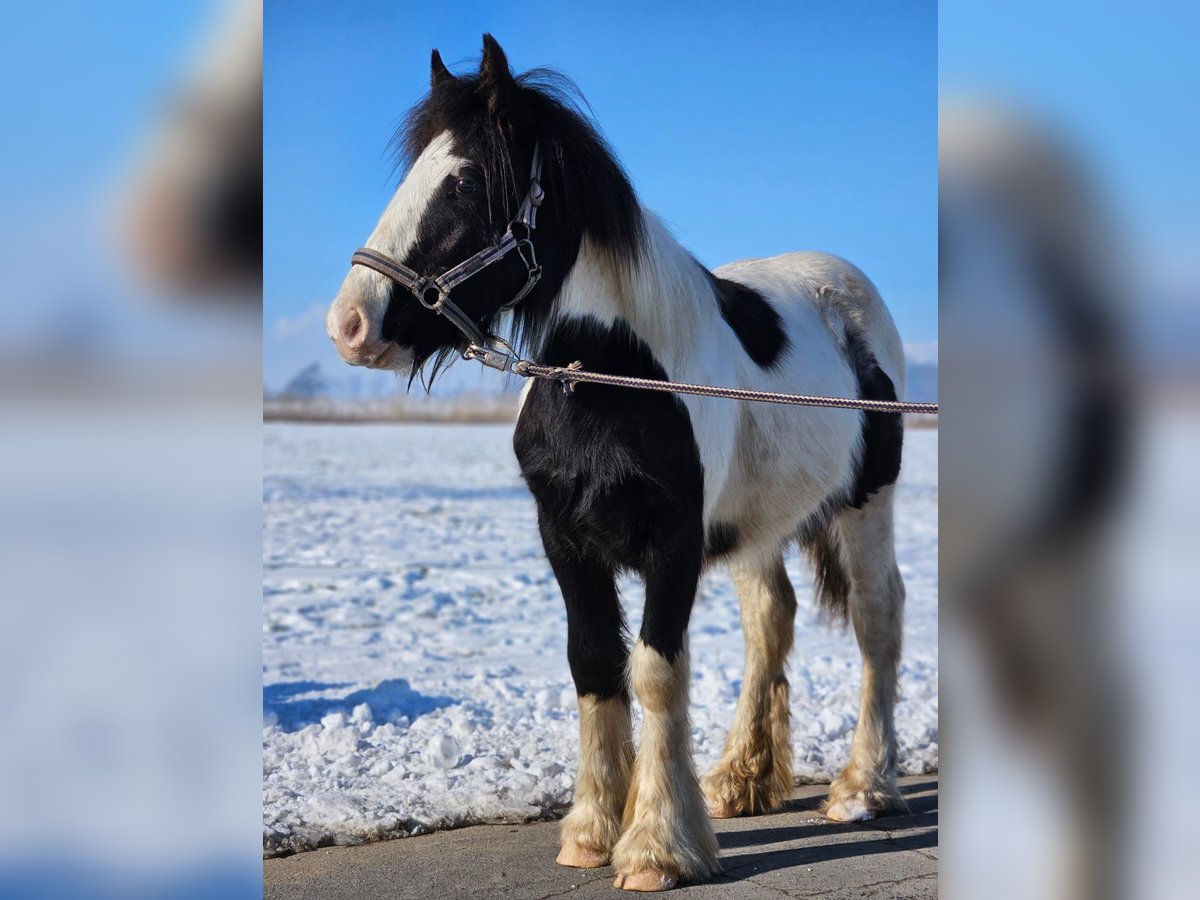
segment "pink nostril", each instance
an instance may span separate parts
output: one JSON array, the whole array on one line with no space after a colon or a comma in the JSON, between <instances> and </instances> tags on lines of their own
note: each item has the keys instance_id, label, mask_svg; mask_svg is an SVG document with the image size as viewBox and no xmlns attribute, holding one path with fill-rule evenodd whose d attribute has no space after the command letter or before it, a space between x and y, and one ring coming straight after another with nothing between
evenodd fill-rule
<instances>
[{"instance_id":1,"label":"pink nostril","mask_svg":"<svg viewBox=\"0 0 1200 900\"><path fill-rule=\"evenodd\" d=\"M346 343L352 345L361 345L365 336L365 331L363 317L357 309L350 309L343 317L341 323L341 333Z\"/></svg>"}]
</instances>

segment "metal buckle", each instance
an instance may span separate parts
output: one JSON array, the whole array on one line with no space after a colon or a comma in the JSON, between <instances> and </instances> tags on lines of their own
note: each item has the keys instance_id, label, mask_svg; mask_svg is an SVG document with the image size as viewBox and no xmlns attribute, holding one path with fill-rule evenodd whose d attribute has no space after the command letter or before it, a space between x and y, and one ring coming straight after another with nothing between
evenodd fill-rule
<instances>
[{"instance_id":1,"label":"metal buckle","mask_svg":"<svg viewBox=\"0 0 1200 900\"><path fill-rule=\"evenodd\" d=\"M485 347L474 344L469 345L463 355L464 359L476 360L488 367L504 372L515 371L514 366L520 359L513 348L501 338L493 336L489 339L501 345L504 349L489 346Z\"/></svg>"}]
</instances>

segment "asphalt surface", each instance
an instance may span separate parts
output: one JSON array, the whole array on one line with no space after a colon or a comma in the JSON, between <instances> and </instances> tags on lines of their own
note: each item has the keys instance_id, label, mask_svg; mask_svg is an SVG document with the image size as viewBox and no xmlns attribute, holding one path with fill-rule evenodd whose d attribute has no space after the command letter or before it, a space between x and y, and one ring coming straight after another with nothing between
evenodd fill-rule
<instances>
[{"instance_id":1,"label":"asphalt surface","mask_svg":"<svg viewBox=\"0 0 1200 900\"><path fill-rule=\"evenodd\" d=\"M828 787L823 785L799 787L782 811L767 816L715 821L724 874L703 884L683 885L668 893L683 898L933 898L937 896L938 844L938 786L937 775L902 778L900 787L910 806L909 813L860 824L828 823L817 811ZM328 848L264 862L264 897L270 900L334 900L464 898L518 898L522 900L587 897L628 898L635 895L612 888L613 868L585 870L562 867L553 863L559 847L557 822L480 826L362 846Z\"/></svg>"}]
</instances>

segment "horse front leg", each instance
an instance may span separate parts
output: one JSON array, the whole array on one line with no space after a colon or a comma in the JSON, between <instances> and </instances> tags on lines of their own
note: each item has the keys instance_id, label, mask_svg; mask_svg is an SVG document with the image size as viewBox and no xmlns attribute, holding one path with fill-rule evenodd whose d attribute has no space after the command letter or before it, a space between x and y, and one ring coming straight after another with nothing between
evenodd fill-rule
<instances>
[{"instance_id":1,"label":"horse front leg","mask_svg":"<svg viewBox=\"0 0 1200 900\"><path fill-rule=\"evenodd\" d=\"M568 659L577 692L580 722L580 751L573 806L561 825L558 864L581 868L605 866L618 839L633 761L633 748L629 702L625 673L628 657L624 622L612 570L605 565L582 558L546 529L543 533L544 543L566 603L568 623Z\"/></svg>"},{"instance_id":2,"label":"horse front leg","mask_svg":"<svg viewBox=\"0 0 1200 900\"><path fill-rule=\"evenodd\" d=\"M645 714L632 782L625 808L622 835L613 853L617 887L641 891L667 890L680 881L703 879L719 871L716 841L694 767L688 711L689 661L686 632L701 568L701 547L698 528L695 541L666 550L651 551L646 569L646 604L643 625L630 662L631 683Z\"/></svg>"}]
</instances>

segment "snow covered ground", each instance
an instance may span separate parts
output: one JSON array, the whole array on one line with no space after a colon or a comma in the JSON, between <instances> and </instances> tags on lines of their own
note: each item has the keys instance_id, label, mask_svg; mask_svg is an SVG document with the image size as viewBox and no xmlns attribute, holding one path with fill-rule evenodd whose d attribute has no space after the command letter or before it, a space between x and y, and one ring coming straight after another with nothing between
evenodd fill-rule
<instances>
[{"instance_id":1,"label":"snow covered ground","mask_svg":"<svg viewBox=\"0 0 1200 900\"><path fill-rule=\"evenodd\" d=\"M523 821L562 810L571 800L577 737L576 703L565 656L566 628L562 600L540 547L533 506L511 451L511 426L401 425L362 426L267 425L264 438L264 852L269 855L484 822ZM898 723L901 768L906 774L932 771L938 764L937 614L937 431L909 431L898 497L897 549L908 592ZM790 668L796 776L827 782L846 760L857 703L859 660L852 633L822 625L811 599L812 576L794 553L788 564L801 602ZM720 752L741 679L742 647L737 600L725 570L705 575L692 619L692 721L696 761L702 772ZM639 628L643 593L634 578L621 586L632 632Z\"/></svg>"}]
</instances>

